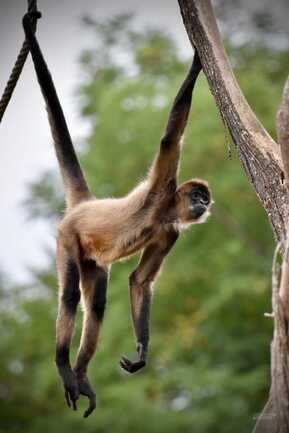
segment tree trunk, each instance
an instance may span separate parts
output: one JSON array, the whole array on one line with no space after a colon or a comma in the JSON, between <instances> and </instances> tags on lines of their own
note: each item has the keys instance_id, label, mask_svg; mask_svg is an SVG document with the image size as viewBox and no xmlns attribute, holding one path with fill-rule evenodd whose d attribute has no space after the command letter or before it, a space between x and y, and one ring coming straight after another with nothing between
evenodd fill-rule
<instances>
[{"instance_id":1,"label":"tree trunk","mask_svg":"<svg viewBox=\"0 0 289 433\"><path fill-rule=\"evenodd\" d=\"M254 188L267 214L277 240L282 240L286 232L286 224L288 216L288 202L285 187L283 183L284 176L279 147L270 136L260 123L248 104L239 87L224 49L217 26L210 0L179 0L182 16L190 41L197 50L201 59L202 65L212 93L222 116L227 125L237 149L240 160L248 177Z\"/></svg>"},{"instance_id":2,"label":"tree trunk","mask_svg":"<svg viewBox=\"0 0 289 433\"><path fill-rule=\"evenodd\" d=\"M287 236L288 228L289 196L289 79L285 87L283 99L277 118L278 139L280 147L273 140L258 120L245 99L239 87L224 49L212 8L210 0L178 0L185 27L193 47L197 49L206 76L211 90L222 117L230 132L244 170L267 214L277 241L281 242L277 248L282 250L284 258L282 266L282 272L277 269L276 261L277 253L275 255L273 273L273 289L272 302L274 322L274 335L271 347L271 386L268 401L255 426L254 433L289 433L289 337L288 333L289 303L289 240Z\"/></svg>"}]
</instances>

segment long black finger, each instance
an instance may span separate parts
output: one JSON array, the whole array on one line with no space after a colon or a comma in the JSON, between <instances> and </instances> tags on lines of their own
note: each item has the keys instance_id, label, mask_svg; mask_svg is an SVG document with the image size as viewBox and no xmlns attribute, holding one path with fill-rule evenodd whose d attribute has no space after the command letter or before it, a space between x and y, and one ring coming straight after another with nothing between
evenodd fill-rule
<instances>
[{"instance_id":1,"label":"long black finger","mask_svg":"<svg viewBox=\"0 0 289 433\"><path fill-rule=\"evenodd\" d=\"M77 410L77 406L76 403L77 399L72 399L73 410L76 411Z\"/></svg>"},{"instance_id":2,"label":"long black finger","mask_svg":"<svg viewBox=\"0 0 289 433\"><path fill-rule=\"evenodd\" d=\"M69 395L69 394L68 390L65 390L65 398L68 406L70 409L71 405Z\"/></svg>"},{"instance_id":3,"label":"long black finger","mask_svg":"<svg viewBox=\"0 0 289 433\"><path fill-rule=\"evenodd\" d=\"M123 355L120 361L120 365L124 370L129 371L129 370L131 367L132 363L129 359L124 356Z\"/></svg>"}]
</instances>

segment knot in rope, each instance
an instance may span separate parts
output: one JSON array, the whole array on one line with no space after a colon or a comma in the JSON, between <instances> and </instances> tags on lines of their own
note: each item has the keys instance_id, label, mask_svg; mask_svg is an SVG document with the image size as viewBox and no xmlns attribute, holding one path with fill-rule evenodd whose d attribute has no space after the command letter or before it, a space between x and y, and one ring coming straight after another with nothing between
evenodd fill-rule
<instances>
[{"instance_id":1,"label":"knot in rope","mask_svg":"<svg viewBox=\"0 0 289 433\"><path fill-rule=\"evenodd\" d=\"M26 60L29 53L29 45L25 40L24 42L18 56L11 73L5 88L2 96L0 100L0 123L2 120L3 116L11 98L24 66ZM37 0L28 0L28 13L37 13ZM33 31L36 32L36 24L37 20L36 17L33 21Z\"/></svg>"}]
</instances>

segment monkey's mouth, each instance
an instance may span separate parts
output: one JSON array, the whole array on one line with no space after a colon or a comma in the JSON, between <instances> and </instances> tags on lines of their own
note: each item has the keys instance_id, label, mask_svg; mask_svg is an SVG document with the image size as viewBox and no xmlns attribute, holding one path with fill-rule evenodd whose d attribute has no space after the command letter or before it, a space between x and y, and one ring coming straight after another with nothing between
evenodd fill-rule
<instances>
[{"instance_id":1,"label":"monkey's mouth","mask_svg":"<svg viewBox=\"0 0 289 433\"><path fill-rule=\"evenodd\" d=\"M208 209L207 206L206 206L202 204L197 204L191 207L190 208L190 214L191 218L196 220L197 219L201 217L207 210Z\"/></svg>"}]
</instances>

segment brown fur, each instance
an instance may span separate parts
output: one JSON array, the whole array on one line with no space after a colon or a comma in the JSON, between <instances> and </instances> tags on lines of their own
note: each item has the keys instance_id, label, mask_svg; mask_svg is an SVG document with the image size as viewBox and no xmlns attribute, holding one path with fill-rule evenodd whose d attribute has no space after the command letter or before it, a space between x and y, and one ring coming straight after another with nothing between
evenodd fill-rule
<instances>
[{"instance_id":1,"label":"brown fur","mask_svg":"<svg viewBox=\"0 0 289 433\"><path fill-rule=\"evenodd\" d=\"M74 255L79 246L83 250L85 259L95 260L101 266L107 266L119 260L129 256L146 247L149 243L153 243L161 234L172 226L179 229L182 223L186 222L184 216L187 205L184 194L198 182L207 185L203 181L193 180L182 185L175 192L168 192L165 185L155 192L154 199L149 206L145 206L146 199L152 191L151 180L150 178L138 186L134 191L124 198L83 201L68 211L59 225L59 234L68 251ZM198 222L192 220L191 224Z\"/></svg>"}]
</instances>

